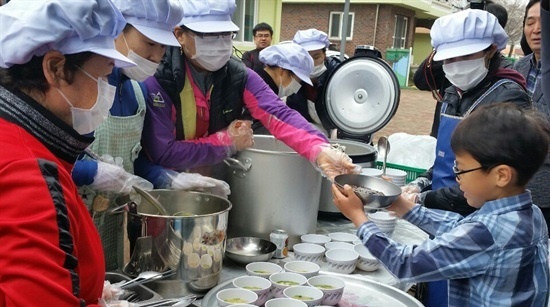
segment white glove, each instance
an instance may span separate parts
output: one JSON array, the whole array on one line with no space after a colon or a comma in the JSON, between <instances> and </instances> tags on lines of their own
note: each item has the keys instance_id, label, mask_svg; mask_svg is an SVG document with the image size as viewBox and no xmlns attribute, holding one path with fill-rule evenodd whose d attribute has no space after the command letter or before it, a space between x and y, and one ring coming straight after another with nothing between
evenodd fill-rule
<instances>
[{"instance_id":1,"label":"white glove","mask_svg":"<svg viewBox=\"0 0 550 307\"><path fill-rule=\"evenodd\" d=\"M199 174L195 173L188 173L182 172L176 175L167 175L172 178L171 188L177 190L197 190L206 191L219 196L226 198L230 193L230 187L225 181L219 180L209 177L203 176Z\"/></svg>"},{"instance_id":2,"label":"white glove","mask_svg":"<svg viewBox=\"0 0 550 307\"><path fill-rule=\"evenodd\" d=\"M341 174L347 174L360 173L361 167L352 163L352 159L344 152L329 146L323 148L317 156L316 161L317 165L321 170L324 176L326 176L329 180L333 181L334 177Z\"/></svg>"},{"instance_id":3,"label":"white glove","mask_svg":"<svg viewBox=\"0 0 550 307\"><path fill-rule=\"evenodd\" d=\"M113 192L127 194L131 193L133 191L132 186L136 186L144 190L148 190L149 191L153 189L153 184L146 180L138 176L133 175L125 171L123 167L101 161L98 161L98 167L94 182L89 186L96 190L104 192Z\"/></svg>"}]
</instances>

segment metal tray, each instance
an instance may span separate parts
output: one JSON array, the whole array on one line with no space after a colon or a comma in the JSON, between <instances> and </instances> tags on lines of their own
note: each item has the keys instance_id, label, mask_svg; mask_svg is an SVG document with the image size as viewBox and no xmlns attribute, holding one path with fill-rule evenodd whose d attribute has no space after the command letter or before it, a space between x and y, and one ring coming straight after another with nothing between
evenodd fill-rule
<instances>
[{"instance_id":1,"label":"metal tray","mask_svg":"<svg viewBox=\"0 0 550 307\"><path fill-rule=\"evenodd\" d=\"M319 275L329 275L341 278L346 284L342 300L335 306L340 307L361 306L378 307L420 307L424 306L420 302L410 295L403 291L393 287L374 281L358 277L347 275L321 271ZM201 307L217 307L216 293L223 289L233 288L232 280L228 280L218 285L209 291L202 300Z\"/></svg>"},{"instance_id":2,"label":"metal tray","mask_svg":"<svg viewBox=\"0 0 550 307\"><path fill-rule=\"evenodd\" d=\"M131 288L131 290L135 291L139 298L139 302L142 302L162 299L162 296L146 287L142 285L139 285ZM123 274L115 272L106 272L105 280L108 280L111 284L120 282L121 281L130 280L131 278Z\"/></svg>"}]
</instances>

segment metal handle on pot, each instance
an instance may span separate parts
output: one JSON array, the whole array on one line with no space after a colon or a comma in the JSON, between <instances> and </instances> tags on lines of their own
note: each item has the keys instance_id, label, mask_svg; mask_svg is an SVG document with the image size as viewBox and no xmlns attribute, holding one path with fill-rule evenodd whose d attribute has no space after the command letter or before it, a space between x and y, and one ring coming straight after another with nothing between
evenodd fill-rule
<instances>
[{"instance_id":1,"label":"metal handle on pot","mask_svg":"<svg viewBox=\"0 0 550 307\"><path fill-rule=\"evenodd\" d=\"M241 161L237 159L233 158L224 158L224 163L231 168L235 168L239 170L244 172L248 172L252 166L252 161L248 158L244 159L244 161Z\"/></svg>"}]
</instances>

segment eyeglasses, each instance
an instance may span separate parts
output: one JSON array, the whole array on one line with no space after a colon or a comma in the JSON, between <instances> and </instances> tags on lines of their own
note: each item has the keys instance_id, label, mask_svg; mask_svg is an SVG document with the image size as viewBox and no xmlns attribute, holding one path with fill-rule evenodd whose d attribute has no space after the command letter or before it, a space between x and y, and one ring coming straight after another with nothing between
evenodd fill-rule
<instances>
[{"instance_id":1,"label":"eyeglasses","mask_svg":"<svg viewBox=\"0 0 550 307\"><path fill-rule=\"evenodd\" d=\"M494 167L495 166L486 167L488 166L481 166L479 167L466 170L461 170L457 168L456 161L454 161L453 170L454 173L457 180L460 180L460 175L471 172L484 169L490 169Z\"/></svg>"},{"instance_id":2,"label":"eyeglasses","mask_svg":"<svg viewBox=\"0 0 550 307\"><path fill-rule=\"evenodd\" d=\"M256 34L255 37L257 38L261 38L259 39L264 38L269 38L272 36L269 34Z\"/></svg>"},{"instance_id":3,"label":"eyeglasses","mask_svg":"<svg viewBox=\"0 0 550 307\"><path fill-rule=\"evenodd\" d=\"M202 39L214 40L220 38L220 37L224 38L228 38L229 36L232 40L236 37L237 33L235 32L228 32L208 33L204 33L196 32L191 30L185 33L191 33L194 35L192 36L197 36Z\"/></svg>"}]
</instances>

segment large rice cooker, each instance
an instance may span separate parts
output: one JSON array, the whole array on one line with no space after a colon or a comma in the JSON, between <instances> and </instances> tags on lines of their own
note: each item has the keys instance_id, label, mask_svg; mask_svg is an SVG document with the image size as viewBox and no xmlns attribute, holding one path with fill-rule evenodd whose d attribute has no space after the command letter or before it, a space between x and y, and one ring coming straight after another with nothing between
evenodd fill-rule
<instances>
[{"instance_id":1,"label":"large rice cooker","mask_svg":"<svg viewBox=\"0 0 550 307\"><path fill-rule=\"evenodd\" d=\"M366 167L375 167L377 155L376 151L370 144L372 134L383 128L391 119L397 110L399 102L400 90L398 80L391 68L381 57L381 53L372 46L357 46L354 57L345 60L334 69L329 76L320 103L316 103L316 110L324 128L331 137L331 143L343 145L347 154L351 157L354 163ZM329 213L340 213L332 201L331 184L329 180L323 178L320 201L319 211Z\"/></svg>"}]
</instances>

